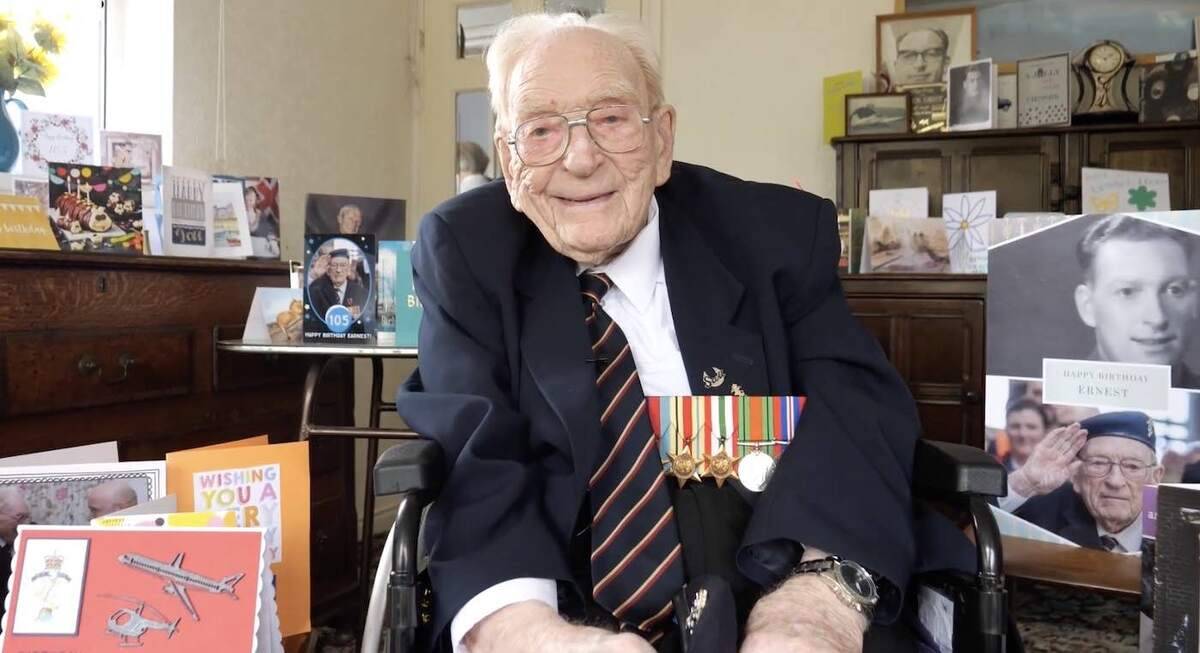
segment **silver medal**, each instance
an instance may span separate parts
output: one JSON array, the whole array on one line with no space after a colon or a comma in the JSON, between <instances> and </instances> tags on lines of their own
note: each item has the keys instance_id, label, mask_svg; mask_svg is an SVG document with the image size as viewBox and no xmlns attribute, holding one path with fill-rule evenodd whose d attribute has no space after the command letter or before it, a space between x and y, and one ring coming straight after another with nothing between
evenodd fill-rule
<instances>
[{"instance_id":1,"label":"silver medal","mask_svg":"<svg viewBox=\"0 0 1200 653\"><path fill-rule=\"evenodd\" d=\"M743 486L750 491L761 492L766 486L774 471L776 463L771 456L759 450L755 450L743 457L738 463L738 477Z\"/></svg>"}]
</instances>

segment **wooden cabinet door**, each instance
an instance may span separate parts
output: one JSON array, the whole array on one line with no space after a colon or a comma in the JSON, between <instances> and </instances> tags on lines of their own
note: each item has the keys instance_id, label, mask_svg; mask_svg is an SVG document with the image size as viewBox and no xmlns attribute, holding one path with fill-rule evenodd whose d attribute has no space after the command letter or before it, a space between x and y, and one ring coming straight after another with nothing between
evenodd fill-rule
<instances>
[{"instance_id":1,"label":"wooden cabinet door","mask_svg":"<svg viewBox=\"0 0 1200 653\"><path fill-rule=\"evenodd\" d=\"M1200 208L1200 130L1164 129L1157 130L1119 131L1095 133L1087 135L1086 158L1087 166L1117 169L1168 173L1170 186L1170 208L1175 210Z\"/></svg>"},{"instance_id":2,"label":"wooden cabinet door","mask_svg":"<svg viewBox=\"0 0 1200 653\"><path fill-rule=\"evenodd\" d=\"M997 190L998 216L1014 210L1034 212L1060 210L1062 163L1060 137L1053 135L1031 135L1027 136L992 136L973 138L954 136L916 141L894 141L859 144L857 154L858 204L865 207L870 190L915 187L924 187L929 189L929 211L931 216L942 216L942 194L988 190Z\"/></svg>"},{"instance_id":3,"label":"wooden cabinet door","mask_svg":"<svg viewBox=\"0 0 1200 653\"><path fill-rule=\"evenodd\" d=\"M963 140L955 143L961 165L955 167L963 176L954 183L955 192L995 190L997 194L997 218L1009 212L1036 212L1061 210L1061 185L1062 163L1060 139L1055 135L1037 136L1012 136Z\"/></svg>"},{"instance_id":4,"label":"wooden cabinet door","mask_svg":"<svg viewBox=\"0 0 1200 653\"><path fill-rule=\"evenodd\" d=\"M983 446L983 377L984 302L977 299L936 299L861 297L850 296L848 300L852 311L864 326L876 336L888 357L907 384L916 401L925 438L967 444L978 447Z\"/></svg>"},{"instance_id":5,"label":"wooden cabinet door","mask_svg":"<svg viewBox=\"0 0 1200 653\"><path fill-rule=\"evenodd\" d=\"M952 192L952 181L953 153L945 148L946 143L940 140L922 141L869 142L858 147L858 207L868 208L870 190L923 187L929 189L929 210L931 215L941 216L941 194Z\"/></svg>"}]
</instances>

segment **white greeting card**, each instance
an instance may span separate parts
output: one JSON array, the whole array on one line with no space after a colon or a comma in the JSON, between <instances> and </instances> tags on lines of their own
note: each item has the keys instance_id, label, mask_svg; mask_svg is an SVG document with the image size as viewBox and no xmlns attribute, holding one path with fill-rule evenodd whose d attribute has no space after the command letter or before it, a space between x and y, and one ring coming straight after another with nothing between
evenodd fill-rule
<instances>
[{"instance_id":1,"label":"white greeting card","mask_svg":"<svg viewBox=\"0 0 1200 653\"><path fill-rule=\"evenodd\" d=\"M43 113L28 111L22 114L20 136L22 160L22 172L25 176L43 178L48 174L48 162L87 164L95 162L93 142L93 122L91 117Z\"/></svg>"},{"instance_id":2,"label":"white greeting card","mask_svg":"<svg viewBox=\"0 0 1200 653\"><path fill-rule=\"evenodd\" d=\"M248 257L253 255L250 230L244 196L244 189L241 181L214 181L212 186L213 200L213 256L228 258Z\"/></svg>"},{"instance_id":3,"label":"white greeting card","mask_svg":"<svg viewBox=\"0 0 1200 653\"><path fill-rule=\"evenodd\" d=\"M1083 167L1082 172L1082 210L1084 214L1127 212L1170 211L1169 176L1165 173L1131 171Z\"/></svg>"},{"instance_id":4,"label":"white greeting card","mask_svg":"<svg viewBox=\"0 0 1200 653\"><path fill-rule=\"evenodd\" d=\"M1017 79L1018 126L1023 127L1070 124L1071 117L1070 74L1070 54L1064 53L1055 55L1019 61Z\"/></svg>"},{"instance_id":5,"label":"white greeting card","mask_svg":"<svg viewBox=\"0 0 1200 653\"><path fill-rule=\"evenodd\" d=\"M868 216L899 218L922 218L929 217L928 202L928 188L905 188L903 189L871 190L869 194L868 209Z\"/></svg>"},{"instance_id":6,"label":"white greeting card","mask_svg":"<svg viewBox=\"0 0 1200 653\"><path fill-rule=\"evenodd\" d=\"M101 164L122 167L135 167L141 169L143 178L148 184L161 173L161 135L102 130L100 136Z\"/></svg>"},{"instance_id":7,"label":"white greeting card","mask_svg":"<svg viewBox=\"0 0 1200 653\"><path fill-rule=\"evenodd\" d=\"M943 195L943 218L949 243L951 272L960 273L987 273L987 253L990 224L996 217L996 191L981 191L967 193L947 194Z\"/></svg>"},{"instance_id":8,"label":"white greeting card","mask_svg":"<svg viewBox=\"0 0 1200 653\"><path fill-rule=\"evenodd\" d=\"M201 171L164 165L161 189L162 237L164 254L174 256L192 256L205 257L212 256L214 239L213 183L210 174Z\"/></svg>"}]
</instances>

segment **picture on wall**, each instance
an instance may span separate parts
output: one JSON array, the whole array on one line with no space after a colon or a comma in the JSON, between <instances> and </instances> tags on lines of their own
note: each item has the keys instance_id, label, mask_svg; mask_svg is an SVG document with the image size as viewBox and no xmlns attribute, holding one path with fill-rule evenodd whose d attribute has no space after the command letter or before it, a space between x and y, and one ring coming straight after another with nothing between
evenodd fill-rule
<instances>
[{"instance_id":1,"label":"picture on wall","mask_svg":"<svg viewBox=\"0 0 1200 653\"><path fill-rule=\"evenodd\" d=\"M952 66L949 71L948 98L949 127L950 131L964 131L990 129L995 126L997 104L996 97L996 71L991 59L984 59L959 66Z\"/></svg>"},{"instance_id":2,"label":"picture on wall","mask_svg":"<svg viewBox=\"0 0 1200 653\"><path fill-rule=\"evenodd\" d=\"M976 50L975 8L938 11L882 15L876 17L876 52L877 70L885 75L893 88L902 88L909 85L945 82L945 72L950 66L964 64L974 59Z\"/></svg>"},{"instance_id":3,"label":"picture on wall","mask_svg":"<svg viewBox=\"0 0 1200 653\"><path fill-rule=\"evenodd\" d=\"M910 96L906 93L879 93L875 94L853 94L845 96L846 135L883 134L901 134L909 132L910 122Z\"/></svg>"}]
</instances>

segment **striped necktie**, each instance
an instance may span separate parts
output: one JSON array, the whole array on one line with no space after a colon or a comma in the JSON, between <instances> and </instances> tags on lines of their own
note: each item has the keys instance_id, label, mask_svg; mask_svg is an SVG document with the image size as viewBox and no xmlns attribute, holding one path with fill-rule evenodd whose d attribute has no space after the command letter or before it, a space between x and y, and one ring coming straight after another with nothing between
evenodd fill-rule
<instances>
[{"instance_id":1,"label":"striped necktie","mask_svg":"<svg viewBox=\"0 0 1200 653\"><path fill-rule=\"evenodd\" d=\"M684 584L681 548L670 497L647 412L647 406L630 348L622 331L600 306L601 297L613 286L611 280L602 273L585 272L580 278L586 318L593 344L593 358L597 360L597 386L601 407L602 450L607 452L590 478L589 489L592 512L591 545L591 567L594 599L626 626L650 635L672 609L671 598Z\"/></svg>"},{"instance_id":2,"label":"striped necktie","mask_svg":"<svg viewBox=\"0 0 1200 653\"><path fill-rule=\"evenodd\" d=\"M1120 543L1116 538L1110 535L1100 535L1100 541L1102 545L1106 550L1114 552L1123 553L1127 552L1125 548Z\"/></svg>"}]
</instances>

